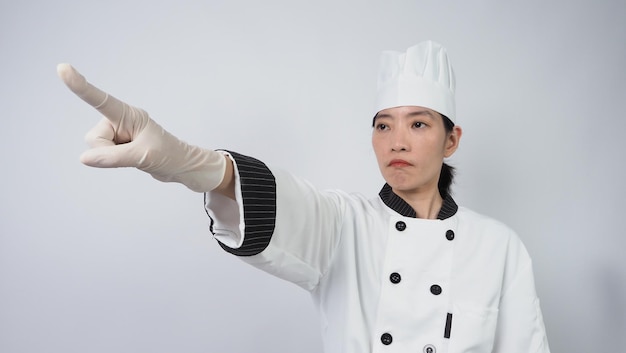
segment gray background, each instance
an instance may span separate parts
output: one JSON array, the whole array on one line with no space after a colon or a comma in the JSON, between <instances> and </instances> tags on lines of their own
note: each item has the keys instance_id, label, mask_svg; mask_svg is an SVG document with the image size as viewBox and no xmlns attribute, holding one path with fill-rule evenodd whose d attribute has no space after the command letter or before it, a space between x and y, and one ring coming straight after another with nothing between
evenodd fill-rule
<instances>
[{"instance_id":1,"label":"gray background","mask_svg":"<svg viewBox=\"0 0 626 353\"><path fill-rule=\"evenodd\" d=\"M163 184L136 170L97 170L80 165L77 158L84 149L83 135L99 118L98 114L71 94L55 75L58 62L71 62L91 81L120 98L145 109L168 130L191 143L213 148L227 148L254 156L306 178L321 188L337 188L375 196L382 184L369 140L379 51L386 49L402 50L422 40L433 39L446 45L457 74L458 123L465 129L461 147L451 161L459 171L455 194L459 203L506 222L520 234L532 256L552 352L624 351L626 326L626 241L622 226L625 174L622 137L626 128L622 106L626 100L626 3L622 1L452 1L176 1L1 1L0 6L0 166L0 352L319 352L321 348L316 314L305 291L263 273L222 252L209 235L201 196L175 184Z\"/></svg>"}]
</instances>

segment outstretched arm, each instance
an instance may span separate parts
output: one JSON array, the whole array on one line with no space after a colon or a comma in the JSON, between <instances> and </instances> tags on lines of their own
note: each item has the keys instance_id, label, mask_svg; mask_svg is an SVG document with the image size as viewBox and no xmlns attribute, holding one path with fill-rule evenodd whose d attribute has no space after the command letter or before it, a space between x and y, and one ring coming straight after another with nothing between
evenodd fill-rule
<instances>
[{"instance_id":1,"label":"outstretched arm","mask_svg":"<svg viewBox=\"0 0 626 353\"><path fill-rule=\"evenodd\" d=\"M234 199L234 174L232 161L222 153L187 144L172 135L151 119L145 111L127 104L92 85L77 71L68 64L58 64L57 71L59 76L76 95L102 113L104 117L86 136L86 140L91 147L81 155L81 162L89 166L103 168L134 167L150 174L156 179L165 182L178 182L197 192L215 191Z\"/></svg>"}]
</instances>

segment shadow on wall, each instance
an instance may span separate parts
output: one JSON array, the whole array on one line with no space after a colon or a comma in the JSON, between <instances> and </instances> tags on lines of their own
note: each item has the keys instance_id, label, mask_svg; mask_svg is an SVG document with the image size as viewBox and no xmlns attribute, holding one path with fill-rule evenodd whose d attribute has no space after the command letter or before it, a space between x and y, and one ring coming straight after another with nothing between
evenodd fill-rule
<instances>
[{"instance_id":1,"label":"shadow on wall","mask_svg":"<svg viewBox=\"0 0 626 353\"><path fill-rule=\"evenodd\" d=\"M606 321L601 328L595 330L604 331L606 336L601 338L607 342L614 342L617 347L607 347L613 352L623 352L626 347L626 278L624 278L621 270L612 266L604 266L596 268L595 279L596 293L600 294L598 298L599 302L597 307L601 311L598 316Z\"/></svg>"}]
</instances>

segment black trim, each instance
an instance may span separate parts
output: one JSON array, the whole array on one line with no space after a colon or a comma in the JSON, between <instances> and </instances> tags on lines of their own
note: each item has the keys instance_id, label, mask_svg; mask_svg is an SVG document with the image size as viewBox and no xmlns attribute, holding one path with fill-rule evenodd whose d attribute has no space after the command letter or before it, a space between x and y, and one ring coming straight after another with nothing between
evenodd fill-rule
<instances>
[{"instance_id":1,"label":"black trim","mask_svg":"<svg viewBox=\"0 0 626 353\"><path fill-rule=\"evenodd\" d=\"M446 326L445 324L444 334L444 338L450 339L451 330L452 318L452 313L447 313Z\"/></svg>"},{"instance_id":2,"label":"black trim","mask_svg":"<svg viewBox=\"0 0 626 353\"><path fill-rule=\"evenodd\" d=\"M243 244L238 248L231 248L220 242L218 242L225 251L238 256L252 256L260 253L268 246L274 232L276 219L276 184L274 176L265 164L257 159L239 154L235 152L227 151L235 160L241 186L241 191L243 203L245 231ZM210 229L213 233L213 220L211 220Z\"/></svg>"},{"instance_id":3,"label":"black trim","mask_svg":"<svg viewBox=\"0 0 626 353\"><path fill-rule=\"evenodd\" d=\"M404 200L396 194L393 191L390 185L386 183L380 191L379 195L381 199L387 206L401 215L406 217L415 218L417 217L415 210ZM453 216L458 210L458 206L451 196L447 195L443 200L442 206L438 214L437 219L443 220Z\"/></svg>"}]
</instances>

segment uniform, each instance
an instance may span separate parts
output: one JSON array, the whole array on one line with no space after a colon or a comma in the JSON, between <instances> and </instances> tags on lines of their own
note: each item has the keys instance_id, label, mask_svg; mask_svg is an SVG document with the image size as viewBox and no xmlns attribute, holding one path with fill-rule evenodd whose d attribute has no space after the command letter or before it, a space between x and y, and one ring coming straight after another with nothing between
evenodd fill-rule
<instances>
[{"instance_id":1,"label":"uniform","mask_svg":"<svg viewBox=\"0 0 626 353\"><path fill-rule=\"evenodd\" d=\"M385 184L378 197L371 199L338 191L320 192L306 182L279 170L272 169L255 159L234 153L229 154L234 163L236 201L215 190L226 180L227 162L221 153L186 144L167 132L140 109L129 106L95 87L68 64L58 66L59 75L73 92L106 116L87 136L93 147L80 157L84 164L99 167L136 167L165 182L180 182L193 191L206 193L205 207L211 219L211 231L224 249L254 266L298 285L311 293L320 313L323 342L326 353L403 352L443 353L448 352L549 353L544 325L535 291L531 260L518 237L507 226L457 205L450 196L445 197L437 219L418 219L410 206ZM376 112L401 107L419 107L430 109L454 123L456 118L454 97L455 77L444 47L428 40L401 52L384 52L379 73ZM381 151L409 153L406 147L417 139L405 138L374 149L377 154ZM460 137L458 128L456 134L446 134L446 152L453 153ZM128 136L128 141L118 141L119 136Z\"/></svg>"},{"instance_id":2,"label":"uniform","mask_svg":"<svg viewBox=\"0 0 626 353\"><path fill-rule=\"evenodd\" d=\"M517 235L505 225L457 205L451 197L446 197L437 220L417 219L412 209L385 184L378 197L371 199L338 191L320 192L306 182L280 170L271 169L257 159L229 152L235 164L237 202L216 193L206 193L205 207L211 220L211 230L222 247L252 265L295 284L310 292L320 314L324 348L327 353L399 352L452 353L468 352L549 353L542 316L535 290L531 259Z\"/></svg>"}]
</instances>

